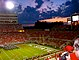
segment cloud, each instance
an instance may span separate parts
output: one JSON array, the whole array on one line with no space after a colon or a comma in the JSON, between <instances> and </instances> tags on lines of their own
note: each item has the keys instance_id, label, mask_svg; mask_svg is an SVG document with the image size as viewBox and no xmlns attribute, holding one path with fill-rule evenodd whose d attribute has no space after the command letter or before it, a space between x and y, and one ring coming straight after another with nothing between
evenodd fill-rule
<instances>
[{"instance_id":1,"label":"cloud","mask_svg":"<svg viewBox=\"0 0 79 60\"><path fill-rule=\"evenodd\" d=\"M39 4L35 7L37 8L40 8L44 2L41 0L36 0L35 3Z\"/></svg>"},{"instance_id":2,"label":"cloud","mask_svg":"<svg viewBox=\"0 0 79 60\"><path fill-rule=\"evenodd\" d=\"M60 6L57 12L61 15L58 16L66 17L70 16L75 13L79 13L79 0L73 0L69 1L65 1L67 2L61 5Z\"/></svg>"},{"instance_id":3,"label":"cloud","mask_svg":"<svg viewBox=\"0 0 79 60\"><path fill-rule=\"evenodd\" d=\"M26 7L22 13L18 15L19 23L30 23L28 24L33 23L38 20L39 20L39 13L40 12L36 11L36 8L28 6L27 5L27 9Z\"/></svg>"},{"instance_id":4,"label":"cloud","mask_svg":"<svg viewBox=\"0 0 79 60\"><path fill-rule=\"evenodd\" d=\"M41 7L37 9L38 11L43 12L45 10L49 11L50 10L52 9L53 10L52 6L53 8L53 3L52 3L49 1L44 1L44 2L41 6Z\"/></svg>"},{"instance_id":5,"label":"cloud","mask_svg":"<svg viewBox=\"0 0 79 60\"><path fill-rule=\"evenodd\" d=\"M27 6L34 7L35 8L37 4L36 2L35 4L35 0L13 0L15 1L17 5L21 4L24 10Z\"/></svg>"}]
</instances>

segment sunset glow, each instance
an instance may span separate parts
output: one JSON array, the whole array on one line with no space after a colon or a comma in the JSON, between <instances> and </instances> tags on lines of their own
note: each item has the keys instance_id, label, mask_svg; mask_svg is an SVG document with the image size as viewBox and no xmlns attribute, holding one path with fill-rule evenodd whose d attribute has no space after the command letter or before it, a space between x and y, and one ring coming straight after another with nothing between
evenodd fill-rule
<instances>
[{"instance_id":1,"label":"sunset glow","mask_svg":"<svg viewBox=\"0 0 79 60\"><path fill-rule=\"evenodd\" d=\"M42 22L67 22L67 18L56 17L56 18L49 19L41 20L39 21Z\"/></svg>"}]
</instances>

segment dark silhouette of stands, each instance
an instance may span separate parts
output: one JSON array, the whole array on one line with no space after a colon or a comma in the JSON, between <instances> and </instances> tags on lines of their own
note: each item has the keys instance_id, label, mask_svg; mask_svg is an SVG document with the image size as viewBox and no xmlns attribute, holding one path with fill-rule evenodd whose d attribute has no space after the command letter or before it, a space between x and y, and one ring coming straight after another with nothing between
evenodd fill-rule
<instances>
[{"instance_id":1,"label":"dark silhouette of stands","mask_svg":"<svg viewBox=\"0 0 79 60\"><path fill-rule=\"evenodd\" d=\"M37 21L35 24L35 28L40 28L44 29L49 28L49 29L55 27L56 26L60 26L65 24L62 22L51 22L53 23L43 22Z\"/></svg>"},{"instance_id":2,"label":"dark silhouette of stands","mask_svg":"<svg viewBox=\"0 0 79 60\"><path fill-rule=\"evenodd\" d=\"M51 23L47 22L43 22L37 21L35 24L34 28L39 29L46 29L55 30L59 30L72 31L78 31L79 29L79 24L75 25L74 24L68 25L63 23L65 22L53 22Z\"/></svg>"}]
</instances>

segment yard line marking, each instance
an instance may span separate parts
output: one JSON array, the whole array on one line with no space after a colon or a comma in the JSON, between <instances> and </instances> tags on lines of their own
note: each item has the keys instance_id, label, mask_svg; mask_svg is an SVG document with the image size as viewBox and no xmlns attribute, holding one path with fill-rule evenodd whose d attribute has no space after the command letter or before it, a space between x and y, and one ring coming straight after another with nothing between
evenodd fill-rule
<instances>
[{"instance_id":1,"label":"yard line marking","mask_svg":"<svg viewBox=\"0 0 79 60\"><path fill-rule=\"evenodd\" d=\"M9 52L14 56L16 55L10 51ZM16 56L19 60L20 58Z\"/></svg>"},{"instance_id":2,"label":"yard line marking","mask_svg":"<svg viewBox=\"0 0 79 60\"><path fill-rule=\"evenodd\" d=\"M9 52L13 55L14 55L11 51L7 51Z\"/></svg>"},{"instance_id":3,"label":"yard line marking","mask_svg":"<svg viewBox=\"0 0 79 60\"><path fill-rule=\"evenodd\" d=\"M20 53L19 56L21 53L22 58L23 57L22 53L19 52L19 51L15 51Z\"/></svg>"},{"instance_id":4,"label":"yard line marking","mask_svg":"<svg viewBox=\"0 0 79 60\"><path fill-rule=\"evenodd\" d=\"M1 59L2 60L3 60L1 56L0 55Z\"/></svg>"},{"instance_id":5,"label":"yard line marking","mask_svg":"<svg viewBox=\"0 0 79 60\"><path fill-rule=\"evenodd\" d=\"M21 52L25 53L25 51L19 50ZM20 47L20 49L21 49L21 48ZM23 48L22 47L22 49L23 49Z\"/></svg>"},{"instance_id":6,"label":"yard line marking","mask_svg":"<svg viewBox=\"0 0 79 60\"><path fill-rule=\"evenodd\" d=\"M13 51L17 53L17 52L21 54L19 54L18 53L19 57L21 55L23 58L23 56L19 51L13 50ZM17 58L22 59L20 57ZM13 52L13 54L14 54L14 53Z\"/></svg>"},{"instance_id":7,"label":"yard line marking","mask_svg":"<svg viewBox=\"0 0 79 60\"><path fill-rule=\"evenodd\" d=\"M23 51L22 50L19 50L20 52L22 52L22 53L20 53L22 57L22 59L26 59L27 58L27 56L23 56L23 54L22 53L23 53ZM18 52L18 51L17 51ZM25 53L25 52L24 52Z\"/></svg>"},{"instance_id":8,"label":"yard line marking","mask_svg":"<svg viewBox=\"0 0 79 60\"><path fill-rule=\"evenodd\" d=\"M39 53L33 49L30 50L33 51L33 52L29 52L29 51L25 49L27 48L20 48L26 50L22 52L25 52L26 51L30 53L30 54L27 55L33 54L34 51L35 52ZM35 55L36 57L36 54L34 54ZM38 56L39 55L37 55L37 56Z\"/></svg>"},{"instance_id":9,"label":"yard line marking","mask_svg":"<svg viewBox=\"0 0 79 60\"><path fill-rule=\"evenodd\" d=\"M26 51L30 53L28 54L30 56L31 55L31 52L27 51L26 48L22 48L21 46L20 49L21 52L25 53L27 55ZM24 50L23 50L24 49ZM24 50L25 50L25 51ZM27 56L26 57L27 57Z\"/></svg>"},{"instance_id":10,"label":"yard line marking","mask_svg":"<svg viewBox=\"0 0 79 60\"><path fill-rule=\"evenodd\" d=\"M25 48L21 48L20 46L20 49L24 49L25 51L22 50L22 52L25 52L26 51ZM29 52L28 56L29 55L32 53L28 51Z\"/></svg>"},{"instance_id":11,"label":"yard line marking","mask_svg":"<svg viewBox=\"0 0 79 60\"><path fill-rule=\"evenodd\" d=\"M9 59L11 59L6 53L2 50Z\"/></svg>"}]
</instances>

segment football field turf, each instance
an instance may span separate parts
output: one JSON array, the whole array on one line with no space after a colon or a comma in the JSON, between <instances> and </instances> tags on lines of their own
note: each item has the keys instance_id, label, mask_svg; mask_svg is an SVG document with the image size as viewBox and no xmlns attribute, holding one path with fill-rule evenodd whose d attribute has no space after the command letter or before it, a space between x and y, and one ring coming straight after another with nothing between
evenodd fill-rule
<instances>
[{"instance_id":1,"label":"football field turf","mask_svg":"<svg viewBox=\"0 0 79 60\"><path fill-rule=\"evenodd\" d=\"M55 52L59 50L46 46L39 45L37 44L30 43L28 44L20 44L16 45L20 48L11 50L5 50L2 48L0 48L0 52L1 50L0 55L0 60L22 60L26 58L30 58L34 56L38 56L42 54L45 54L51 51Z\"/></svg>"}]
</instances>

